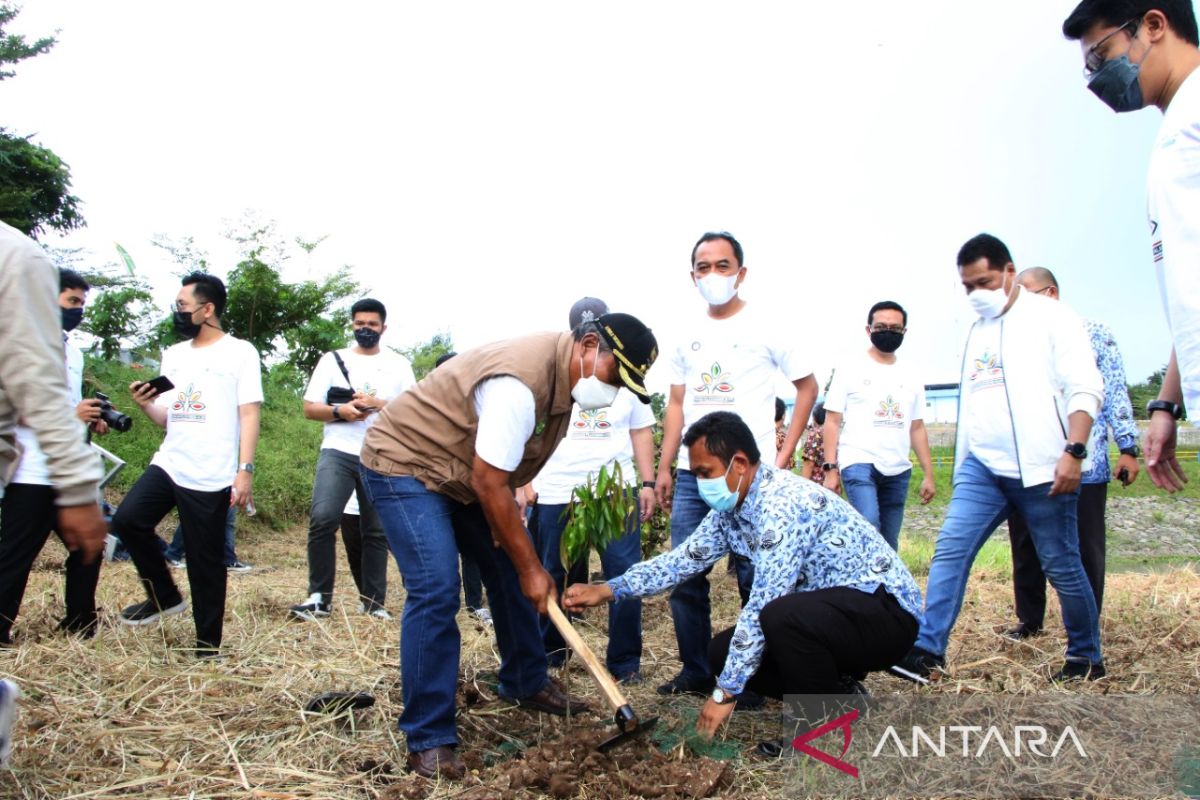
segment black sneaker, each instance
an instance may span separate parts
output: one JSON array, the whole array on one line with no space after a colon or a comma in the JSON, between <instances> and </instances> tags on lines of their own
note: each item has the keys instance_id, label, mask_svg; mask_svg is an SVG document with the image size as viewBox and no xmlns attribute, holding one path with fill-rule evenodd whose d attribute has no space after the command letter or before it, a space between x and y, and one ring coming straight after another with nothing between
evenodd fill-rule
<instances>
[{"instance_id":1,"label":"black sneaker","mask_svg":"<svg viewBox=\"0 0 1200 800\"><path fill-rule=\"evenodd\" d=\"M1093 681L1106 677L1106 670L1102 662L1094 664L1082 661L1068 660L1060 670L1052 676L1051 680L1056 683L1075 681L1080 680Z\"/></svg>"},{"instance_id":2,"label":"black sneaker","mask_svg":"<svg viewBox=\"0 0 1200 800\"><path fill-rule=\"evenodd\" d=\"M898 677L923 685L929 685L934 670L944 670L945 658L914 646L910 651L899 663L888 668L888 672Z\"/></svg>"},{"instance_id":3,"label":"black sneaker","mask_svg":"<svg viewBox=\"0 0 1200 800\"><path fill-rule=\"evenodd\" d=\"M237 560L233 562L225 565L225 567L228 572L239 573L247 573L253 570L253 566Z\"/></svg>"},{"instance_id":4,"label":"black sneaker","mask_svg":"<svg viewBox=\"0 0 1200 800\"><path fill-rule=\"evenodd\" d=\"M330 604L322 602L322 595L317 592L311 594L305 602L290 607L289 612L292 617L307 621L311 621L330 616Z\"/></svg>"},{"instance_id":5,"label":"black sneaker","mask_svg":"<svg viewBox=\"0 0 1200 800\"><path fill-rule=\"evenodd\" d=\"M1036 628L1029 626L1024 623L1020 623L1015 626L1004 631L1003 636L1014 641L1020 641L1040 635L1042 632L1042 628Z\"/></svg>"},{"instance_id":6,"label":"black sneaker","mask_svg":"<svg viewBox=\"0 0 1200 800\"><path fill-rule=\"evenodd\" d=\"M644 676L637 670L623 673L615 678L618 684L626 686L634 686L644 684Z\"/></svg>"},{"instance_id":7,"label":"black sneaker","mask_svg":"<svg viewBox=\"0 0 1200 800\"><path fill-rule=\"evenodd\" d=\"M691 694L703 696L708 696L715 687L715 678L709 677L700 679L688 678L681 673L669 681L657 687L656 692L661 695Z\"/></svg>"},{"instance_id":8,"label":"black sneaker","mask_svg":"<svg viewBox=\"0 0 1200 800\"><path fill-rule=\"evenodd\" d=\"M748 689L738 695L735 705L735 711L755 711L763 708L766 703L766 699L763 695Z\"/></svg>"},{"instance_id":9,"label":"black sneaker","mask_svg":"<svg viewBox=\"0 0 1200 800\"><path fill-rule=\"evenodd\" d=\"M83 639L89 639L94 638L98 624L98 620L94 614L90 618L86 617L80 618L77 617L65 618L60 621L57 626L57 630L69 635L76 635Z\"/></svg>"},{"instance_id":10,"label":"black sneaker","mask_svg":"<svg viewBox=\"0 0 1200 800\"><path fill-rule=\"evenodd\" d=\"M161 608L154 602L149 600L126 607L119 615L120 621L124 624L132 626L143 626L152 624L164 616L176 615L182 613L189 607L186 600L181 599L166 608Z\"/></svg>"}]
</instances>

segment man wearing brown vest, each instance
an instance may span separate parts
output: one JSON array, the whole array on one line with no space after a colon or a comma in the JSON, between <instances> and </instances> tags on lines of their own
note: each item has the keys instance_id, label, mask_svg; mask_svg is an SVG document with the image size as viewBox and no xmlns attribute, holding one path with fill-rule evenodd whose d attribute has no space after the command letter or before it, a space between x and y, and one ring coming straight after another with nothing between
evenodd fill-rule
<instances>
[{"instance_id":1,"label":"man wearing brown vest","mask_svg":"<svg viewBox=\"0 0 1200 800\"><path fill-rule=\"evenodd\" d=\"M461 778L465 770L456 752L455 700L461 642L455 616L459 606L458 554L467 551L478 563L489 596L501 656L499 694L526 708L562 715L580 709L549 676L536 612L544 613L555 586L535 553L512 492L532 480L564 437L574 401L585 409L610 406L620 386L626 386L644 403L651 401L643 379L658 352L651 330L629 314L607 314L568 333L545 333L487 345L457 356L388 404L366 435L361 456L364 481L404 580L406 596L401 625L401 686L404 709L398 724L406 736L409 769L426 777Z\"/></svg>"}]
</instances>

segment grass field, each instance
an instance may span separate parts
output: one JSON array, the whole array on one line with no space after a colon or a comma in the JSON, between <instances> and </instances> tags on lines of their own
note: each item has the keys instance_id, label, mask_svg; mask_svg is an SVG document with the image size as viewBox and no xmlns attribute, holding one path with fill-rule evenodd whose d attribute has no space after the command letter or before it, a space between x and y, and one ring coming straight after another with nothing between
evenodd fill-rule
<instances>
[{"instance_id":1,"label":"grass field","mask_svg":"<svg viewBox=\"0 0 1200 800\"><path fill-rule=\"evenodd\" d=\"M23 685L12 768L0 772L0 798L469 798L527 798L551 796L549 785L521 769L550 753L575 777L566 796L613 799L649 792L655 775L661 797L687 797L661 785L705 787L720 775L720 797L771 798L782 796L789 767L753 756L754 743L780 734L777 704L762 712L738 712L717 744L699 748L686 734L699 706L698 698L661 698L651 688L676 673L675 643L665 597L653 598L645 605L644 685L630 688L631 701L642 715L661 715L659 737L626 754L625 784L582 754L572 767L563 754L572 742L595 742L604 724L587 717L568 722L515 709L494 696L495 645L490 631L460 616L463 634L459 726L463 750L474 770L467 784L435 785L403 774L403 741L394 726L399 707L396 622L381 622L356 613L343 563L333 617L318 623L289 622L284 609L305 595L304 530L296 526L280 533L257 534L240 544L241 557L261 566L255 573L231 577L224 659L199 664L184 653L195 635L188 614L168 619L163 625L134 630L113 624L116 609L141 597L130 564L105 565L98 597L106 623L93 641L66 639L52 631L60 609L60 549L48 547L33 576L18 625L19 646L0 652L0 672ZM1070 691L1089 693L1200 692L1200 577L1193 571L1111 575L1103 627L1111 678ZM995 632L1010 621L1011 588L997 563L973 578L949 654L951 676L925 691L880 673L867 680L872 693L1058 693L1045 679L1060 663L1064 641L1057 625L1031 643L1012 645ZM309 697L331 689L370 691L379 702L371 709L338 719L302 711ZM735 588L720 568L716 569L714 628L731 625L737 612ZM604 615L592 614L578 624L586 639L601 652L605 641ZM573 691L603 705L586 674L571 666L562 672ZM387 607L399 616L404 596L393 565ZM910 542L907 560L923 558L919 546ZM513 789L517 777L528 774L532 784Z\"/></svg>"}]
</instances>

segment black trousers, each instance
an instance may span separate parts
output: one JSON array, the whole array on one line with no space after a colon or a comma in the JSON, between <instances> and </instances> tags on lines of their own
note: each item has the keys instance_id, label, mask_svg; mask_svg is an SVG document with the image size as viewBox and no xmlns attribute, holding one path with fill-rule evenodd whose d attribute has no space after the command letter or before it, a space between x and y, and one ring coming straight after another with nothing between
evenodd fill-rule
<instances>
[{"instance_id":1,"label":"black trousers","mask_svg":"<svg viewBox=\"0 0 1200 800\"><path fill-rule=\"evenodd\" d=\"M1015 513L1008 519L1013 565L1013 577L1016 613L1020 622L1030 630L1039 631L1043 628L1046 604L1046 582L1029 529L1021 516ZM1102 610L1102 602L1105 579L1106 535L1105 513L1108 483L1081 485L1078 503L1078 526L1080 554L1085 572L1092 587L1098 611Z\"/></svg>"},{"instance_id":2,"label":"black trousers","mask_svg":"<svg viewBox=\"0 0 1200 800\"><path fill-rule=\"evenodd\" d=\"M178 510L187 555L186 568L191 593L198 648L218 648L222 638L227 576L223 559L225 523L230 501L230 488L209 492L186 489L175 484L163 469L150 465L121 502L113 521L113 531L119 535L129 551L149 600L163 609L177 604L183 600L168 567L155 528L172 508Z\"/></svg>"},{"instance_id":3,"label":"black trousers","mask_svg":"<svg viewBox=\"0 0 1200 800\"><path fill-rule=\"evenodd\" d=\"M33 564L55 526L57 512L55 492L51 486L28 484L11 484L5 490L0 506L0 643L11 642L11 629L19 611ZM100 558L95 559L91 564L84 564L81 552L69 553L65 563L65 592L66 614L61 627L71 630L85 630L96 623L95 593L100 569Z\"/></svg>"},{"instance_id":4,"label":"black trousers","mask_svg":"<svg viewBox=\"0 0 1200 800\"><path fill-rule=\"evenodd\" d=\"M765 648L759 669L750 679L745 688L775 699L790 694L838 694L843 692L843 677L863 678L868 672L886 669L906 655L916 640L919 624L883 587L870 594L846 586L819 590L795 592L769 602L760 613L760 622L765 640ZM734 629L730 628L713 637L709 650L710 666L714 675L720 675L727 658Z\"/></svg>"}]
</instances>

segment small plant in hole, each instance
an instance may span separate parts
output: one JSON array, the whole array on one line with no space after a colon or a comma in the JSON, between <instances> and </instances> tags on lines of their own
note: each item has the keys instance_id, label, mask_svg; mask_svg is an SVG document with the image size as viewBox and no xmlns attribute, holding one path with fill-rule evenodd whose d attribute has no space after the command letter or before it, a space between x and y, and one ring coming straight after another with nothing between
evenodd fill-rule
<instances>
[{"instance_id":1,"label":"small plant in hole","mask_svg":"<svg viewBox=\"0 0 1200 800\"><path fill-rule=\"evenodd\" d=\"M594 475L589 475L586 483L574 489L571 502L563 512L566 522L560 542L560 558L565 569L588 554L591 548L602 553L609 543L623 535L626 517L636 509L635 495L625 483L620 462L604 466Z\"/></svg>"}]
</instances>

